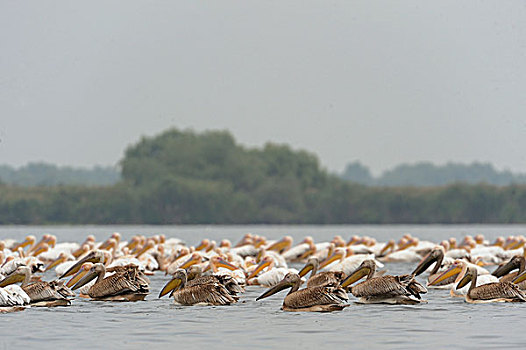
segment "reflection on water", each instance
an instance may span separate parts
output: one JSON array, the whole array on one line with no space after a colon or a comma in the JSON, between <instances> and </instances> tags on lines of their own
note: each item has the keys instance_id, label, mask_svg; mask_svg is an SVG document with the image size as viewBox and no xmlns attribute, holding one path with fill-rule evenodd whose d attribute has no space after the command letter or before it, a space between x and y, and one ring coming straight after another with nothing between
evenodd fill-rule
<instances>
[{"instance_id":1,"label":"reflection on water","mask_svg":"<svg viewBox=\"0 0 526 350\"><path fill-rule=\"evenodd\" d=\"M51 349L62 348L169 348L201 348L206 347L244 349L277 347L318 348L322 346L377 349L384 348L524 348L522 324L526 311L526 306L518 303L468 304L459 298L451 298L448 291L431 289L425 297L429 303L412 306L364 305L354 304L340 312L326 314L314 313L286 313L279 310L285 291L256 303L255 299L265 288L249 287L238 304L222 307L195 306L191 307L175 306L170 298L157 299L157 295L168 278L158 272L151 280L151 293L144 302L128 303L94 302L81 299L74 300L72 306L60 308L33 308L17 313L0 315L0 349L27 348ZM192 245L206 237L217 240L225 237L236 241L246 232L263 234L270 238L277 238L288 233L298 240L309 234L317 241L330 240L336 233L346 238L354 234L369 235L382 241L409 233L422 239L437 241L453 236L460 238L465 234L485 234L489 240L499 235L525 234L526 226L261 226L239 227L214 226L210 227L140 226L76 227L0 227L0 238L22 238L28 234L53 233L61 241L82 241L87 234L94 234L100 241L116 230L126 239L137 233L149 235L163 233L170 237L178 237ZM386 269L393 274L406 273L414 268L414 264L387 264ZM48 273L45 279L52 279L54 274Z\"/></svg>"}]
</instances>

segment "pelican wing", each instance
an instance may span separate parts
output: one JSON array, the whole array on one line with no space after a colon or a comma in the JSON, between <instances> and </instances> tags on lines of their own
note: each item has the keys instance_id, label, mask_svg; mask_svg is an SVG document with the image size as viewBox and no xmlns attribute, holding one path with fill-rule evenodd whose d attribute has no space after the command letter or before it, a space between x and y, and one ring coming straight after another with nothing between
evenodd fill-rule
<instances>
[{"instance_id":1,"label":"pelican wing","mask_svg":"<svg viewBox=\"0 0 526 350\"><path fill-rule=\"evenodd\" d=\"M356 285L351 288L352 294L357 297L384 296L391 296L391 297L411 294L401 282L397 276L389 276L374 277Z\"/></svg>"},{"instance_id":2,"label":"pelican wing","mask_svg":"<svg viewBox=\"0 0 526 350\"><path fill-rule=\"evenodd\" d=\"M321 286L331 284L338 285L344 277L344 273L341 271L328 271L324 272L320 272L313 276L308 279L307 283L307 287Z\"/></svg>"},{"instance_id":3,"label":"pelican wing","mask_svg":"<svg viewBox=\"0 0 526 350\"><path fill-rule=\"evenodd\" d=\"M516 299L526 301L526 297L524 293L519 289L519 287L509 282L497 282L481 285L472 289L470 293L470 297L475 300L487 300L504 298L507 299Z\"/></svg>"},{"instance_id":4,"label":"pelican wing","mask_svg":"<svg viewBox=\"0 0 526 350\"><path fill-rule=\"evenodd\" d=\"M299 290L286 296L283 305L288 308L293 309L300 309L320 305L344 304L347 300L342 298L347 295L342 289L329 286L316 286Z\"/></svg>"},{"instance_id":5,"label":"pelican wing","mask_svg":"<svg viewBox=\"0 0 526 350\"><path fill-rule=\"evenodd\" d=\"M88 295L93 298L100 298L122 294L138 292L141 293L148 292L148 285L143 283L140 278L137 278L137 275L133 270L125 273L115 273L115 274L105 278L101 281L93 285L89 290Z\"/></svg>"},{"instance_id":6,"label":"pelican wing","mask_svg":"<svg viewBox=\"0 0 526 350\"><path fill-rule=\"evenodd\" d=\"M237 301L229 293L224 286L218 283L211 284L203 284L185 287L183 289L176 291L173 295L175 302L184 305L192 305L202 303L212 305L228 305Z\"/></svg>"},{"instance_id":7,"label":"pelican wing","mask_svg":"<svg viewBox=\"0 0 526 350\"><path fill-rule=\"evenodd\" d=\"M22 288L30 298L32 303L43 301L49 301L56 300L65 299L65 297L57 291L56 284L51 282L47 282L41 281L43 282L38 282L22 287Z\"/></svg>"}]
</instances>

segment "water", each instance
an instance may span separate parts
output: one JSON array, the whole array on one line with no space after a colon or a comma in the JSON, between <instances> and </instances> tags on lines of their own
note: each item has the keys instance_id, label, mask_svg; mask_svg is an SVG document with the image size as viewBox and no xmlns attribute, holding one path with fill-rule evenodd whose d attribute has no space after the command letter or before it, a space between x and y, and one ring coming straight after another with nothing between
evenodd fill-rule
<instances>
[{"instance_id":1,"label":"water","mask_svg":"<svg viewBox=\"0 0 526 350\"><path fill-rule=\"evenodd\" d=\"M524 348L523 318L526 314L526 305L517 303L469 304L458 298L451 298L448 291L431 289L425 297L429 303L413 306L367 305L353 304L341 312L324 314L318 313L288 313L279 310L286 291L256 303L255 298L265 290L259 287L249 287L238 304L224 307L197 306L193 307L175 306L170 298L157 299L157 295L168 278L158 272L151 280L151 293L144 302L127 303L94 302L81 299L74 300L71 307L51 308L32 308L22 312L0 315L0 349L27 348L51 349L64 348L90 349L94 348L159 349L178 348L191 349L209 346L213 348L254 349L271 347L311 349L327 346L332 347L381 349L446 348L478 349L483 348ZM61 241L84 241L86 234L94 234L99 241L118 230L126 240L134 234L152 235L162 233L169 237L178 237L190 244L195 244L205 237L217 240L228 238L236 242L246 231L276 239L288 233L297 241L310 234L318 241L330 240L337 233L348 239L352 234L368 235L382 241L409 233L422 239L437 241L454 236L459 239L465 235L482 233L491 241L499 235L525 234L526 226L442 226L427 225L423 226L186 226L65 226L58 227L12 226L0 226L0 239L11 238L22 239L28 234L52 233ZM398 274L411 272L415 264L386 264L389 273ZM45 279L51 279L54 275L48 274Z\"/></svg>"}]
</instances>

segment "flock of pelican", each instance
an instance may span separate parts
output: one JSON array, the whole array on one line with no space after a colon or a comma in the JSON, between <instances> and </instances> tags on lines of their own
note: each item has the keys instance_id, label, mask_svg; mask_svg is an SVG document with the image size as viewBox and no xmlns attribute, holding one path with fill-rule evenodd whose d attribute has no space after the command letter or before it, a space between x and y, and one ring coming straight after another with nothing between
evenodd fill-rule
<instances>
[{"instance_id":1,"label":"flock of pelican","mask_svg":"<svg viewBox=\"0 0 526 350\"><path fill-rule=\"evenodd\" d=\"M356 298L357 303L416 304L427 302L421 298L428 288L449 289L452 297L461 297L471 303L506 302L526 302L526 238L522 236L499 237L495 242L489 243L483 235L467 236L459 242L454 238L437 243L422 241L408 234L397 241L377 242L374 238L354 236L347 241L338 235L329 242L316 242L309 236L295 246L290 235L273 242L262 236L247 234L235 245L225 239L218 243L205 238L196 246L186 246L181 240L160 235L149 237L139 235L122 242L120 233L114 233L106 241L98 242L90 234L83 243L57 243L55 236L46 234L37 242L35 236L28 236L21 243L11 239L0 240L0 312L20 311L32 306L69 306L76 297L107 301L142 301L150 292L150 281L148 277L158 271L167 276L167 281L157 297L169 295L179 305L229 305L238 302L248 285L267 288L256 300L260 300L289 288L281 307L285 311L337 311L349 306L349 293ZM416 265L412 272L402 275L387 275L384 264L402 262ZM43 281L43 273L56 273L56 278L51 281ZM427 274L421 281L417 281L417 276Z\"/></svg>"}]
</instances>

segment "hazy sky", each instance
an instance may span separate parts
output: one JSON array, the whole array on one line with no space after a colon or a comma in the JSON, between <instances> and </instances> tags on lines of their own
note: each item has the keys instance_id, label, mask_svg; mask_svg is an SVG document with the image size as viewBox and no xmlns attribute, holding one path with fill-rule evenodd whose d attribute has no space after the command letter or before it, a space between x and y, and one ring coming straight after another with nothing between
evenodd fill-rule
<instances>
[{"instance_id":1,"label":"hazy sky","mask_svg":"<svg viewBox=\"0 0 526 350\"><path fill-rule=\"evenodd\" d=\"M432 161L436 163L486 161L494 163L498 168L526 172L526 1L351 1L347 0L241 1L13 1L0 1L0 162L18 166L37 159L58 164L83 166L116 164L122 157L125 147L143 135L153 135L167 128L229 129L241 144L262 146L267 141L285 143L317 153L326 168L340 172L348 161L360 160L376 173L401 162Z\"/></svg>"}]
</instances>

